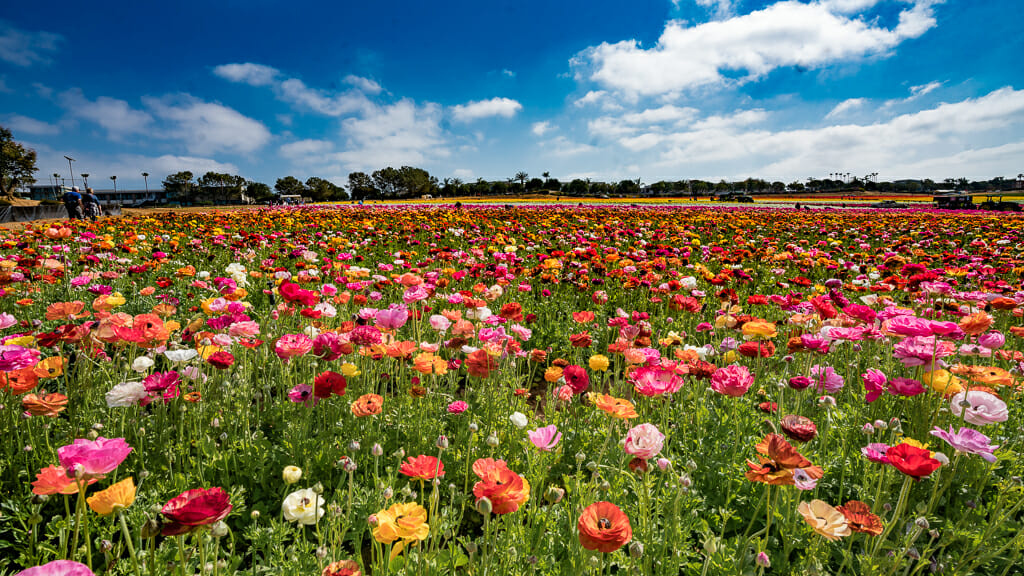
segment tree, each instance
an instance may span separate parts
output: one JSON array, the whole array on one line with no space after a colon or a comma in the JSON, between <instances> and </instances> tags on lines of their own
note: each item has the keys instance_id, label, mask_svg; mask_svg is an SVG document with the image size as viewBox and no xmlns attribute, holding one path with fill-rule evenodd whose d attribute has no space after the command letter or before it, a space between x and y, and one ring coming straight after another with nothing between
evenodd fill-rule
<instances>
[{"instance_id":1,"label":"tree","mask_svg":"<svg viewBox=\"0 0 1024 576\"><path fill-rule=\"evenodd\" d=\"M372 176L375 188L386 198L392 198L399 194L402 187L402 181L400 171L390 166L373 172Z\"/></svg>"},{"instance_id":2,"label":"tree","mask_svg":"<svg viewBox=\"0 0 1024 576\"><path fill-rule=\"evenodd\" d=\"M584 195L588 192L589 188L588 183L581 179L574 179L567 185L566 192L572 195Z\"/></svg>"},{"instance_id":3,"label":"tree","mask_svg":"<svg viewBox=\"0 0 1024 576\"><path fill-rule=\"evenodd\" d=\"M247 187L247 193L255 202L265 202L272 199L276 196L267 184L258 182L248 182Z\"/></svg>"},{"instance_id":4,"label":"tree","mask_svg":"<svg viewBox=\"0 0 1024 576\"><path fill-rule=\"evenodd\" d=\"M636 180L622 180L615 186L615 193L626 196L636 196L639 192L639 186Z\"/></svg>"},{"instance_id":5,"label":"tree","mask_svg":"<svg viewBox=\"0 0 1024 576\"><path fill-rule=\"evenodd\" d=\"M515 174L514 179L519 181L521 186L525 188L525 183L529 176L525 171L520 171Z\"/></svg>"},{"instance_id":6,"label":"tree","mask_svg":"<svg viewBox=\"0 0 1024 576\"><path fill-rule=\"evenodd\" d=\"M525 186L527 192L531 192L539 190L544 187L544 181L539 178L533 178L528 181Z\"/></svg>"},{"instance_id":7,"label":"tree","mask_svg":"<svg viewBox=\"0 0 1024 576\"><path fill-rule=\"evenodd\" d=\"M277 192L282 195L294 195L303 196L308 192L303 182L292 176L285 176L287 177L277 179L274 187Z\"/></svg>"},{"instance_id":8,"label":"tree","mask_svg":"<svg viewBox=\"0 0 1024 576\"><path fill-rule=\"evenodd\" d=\"M491 187L491 191L496 195L506 195L509 191L509 186L507 182L501 181L495 181Z\"/></svg>"},{"instance_id":9,"label":"tree","mask_svg":"<svg viewBox=\"0 0 1024 576\"><path fill-rule=\"evenodd\" d=\"M0 194L12 198L17 190L35 183L34 174L37 170L36 163L36 152L13 140L13 133L4 127L0 125Z\"/></svg>"},{"instance_id":10,"label":"tree","mask_svg":"<svg viewBox=\"0 0 1024 576\"><path fill-rule=\"evenodd\" d=\"M349 197L342 188L327 180L317 177L310 177L305 184L313 201L320 202L334 200L343 200Z\"/></svg>"},{"instance_id":11,"label":"tree","mask_svg":"<svg viewBox=\"0 0 1024 576\"><path fill-rule=\"evenodd\" d=\"M562 187L561 183L558 179L554 178L547 178L544 183L544 189L551 191L560 191Z\"/></svg>"},{"instance_id":12,"label":"tree","mask_svg":"<svg viewBox=\"0 0 1024 576\"><path fill-rule=\"evenodd\" d=\"M194 176L192 172L188 171L182 171L177 173L170 175L162 182L162 186L167 193L169 198L176 198L181 204L189 204L193 202L197 187L193 180Z\"/></svg>"},{"instance_id":13,"label":"tree","mask_svg":"<svg viewBox=\"0 0 1024 576\"><path fill-rule=\"evenodd\" d=\"M202 192L204 201L216 204L227 204L242 201L242 191L247 182L243 177L225 173L218 173L210 171L198 179L197 183Z\"/></svg>"},{"instance_id":14,"label":"tree","mask_svg":"<svg viewBox=\"0 0 1024 576\"><path fill-rule=\"evenodd\" d=\"M349 184L348 187L353 200L361 200L371 198L375 198L379 196L379 192L370 176L363 172L354 172L349 174L348 179Z\"/></svg>"}]
</instances>

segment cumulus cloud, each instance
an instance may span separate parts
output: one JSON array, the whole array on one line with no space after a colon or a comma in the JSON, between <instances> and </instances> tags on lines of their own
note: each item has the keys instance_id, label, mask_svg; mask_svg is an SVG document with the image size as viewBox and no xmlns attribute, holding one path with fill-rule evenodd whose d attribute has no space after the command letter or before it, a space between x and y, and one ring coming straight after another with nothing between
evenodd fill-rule
<instances>
[{"instance_id":1,"label":"cumulus cloud","mask_svg":"<svg viewBox=\"0 0 1024 576\"><path fill-rule=\"evenodd\" d=\"M273 84L279 76L279 71L271 67L254 63L235 63L220 65L214 68L213 73L220 77L233 82L247 84L253 86L267 86Z\"/></svg>"},{"instance_id":2,"label":"cumulus cloud","mask_svg":"<svg viewBox=\"0 0 1024 576\"><path fill-rule=\"evenodd\" d=\"M549 121L542 121L540 122L536 122L532 124L531 131L533 134L539 137L550 131L554 128Z\"/></svg>"},{"instance_id":3,"label":"cumulus cloud","mask_svg":"<svg viewBox=\"0 0 1024 576\"><path fill-rule=\"evenodd\" d=\"M719 18L724 18L730 16L732 13L732 0L695 0L697 5L713 10L716 17ZM678 0L673 1L678 4Z\"/></svg>"},{"instance_id":4,"label":"cumulus cloud","mask_svg":"<svg viewBox=\"0 0 1024 576\"><path fill-rule=\"evenodd\" d=\"M57 49L59 44L63 39L62 35L41 31L30 32L19 29L5 21L0 20L0 60L21 67L28 67L39 64L44 65L51 63L51 56Z\"/></svg>"},{"instance_id":5,"label":"cumulus cloud","mask_svg":"<svg viewBox=\"0 0 1024 576\"><path fill-rule=\"evenodd\" d=\"M379 83L371 79L354 75L349 75L344 78L344 82L357 88L367 94L375 95L380 93L383 90Z\"/></svg>"},{"instance_id":6,"label":"cumulus cloud","mask_svg":"<svg viewBox=\"0 0 1024 576\"><path fill-rule=\"evenodd\" d=\"M144 98L144 102L154 115L168 122L167 136L181 140L191 153L206 154L221 151L240 153L250 153L264 146L271 138L270 132L263 124L232 109L217 103L206 102L189 95L180 95L161 98Z\"/></svg>"},{"instance_id":7,"label":"cumulus cloud","mask_svg":"<svg viewBox=\"0 0 1024 576\"><path fill-rule=\"evenodd\" d=\"M453 177L458 178L464 181L468 181L474 179L474 172L470 169L460 168L452 171Z\"/></svg>"},{"instance_id":8,"label":"cumulus cloud","mask_svg":"<svg viewBox=\"0 0 1024 576\"><path fill-rule=\"evenodd\" d=\"M129 135L143 133L149 130L153 122L153 116L146 111L135 109L127 101L102 96L93 101L86 98L80 89L74 88L60 94L58 98L59 102L69 113L73 117L95 123L105 129L109 137L113 139L120 139Z\"/></svg>"},{"instance_id":9,"label":"cumulus cloud","mask_svg":"<svg viewBox=\"0 0 1024 576\"><path fill-rule=\"evenodd\" d=\"M454 120L460 122L468 122L488 117L498 117L511 118L523 107L520 103L512 99L501 97L497 97L488 100L472 101L466 104L457 105L452 108L452 115Z\"/></svg>"},{"instance_id":10,"label":"cumulus cloud","mask_svg":"<svg viewBox=\"0 0 1024 576\"><path fill-rule=\"evenodd\" d=\"M338 154L337 158L350 167L366 169L402 165L421 165L434 158L447 156L450 152L446 147L440 124L442 113L440 106L432 103L418 105L410 99L404 99L389 105L375 106L361 117L346 118L342 123L342 133L346 140L346 150Z\"/></svg>"},{"instance_id":11,"label":"cumulus cloud","mask_svg":"<svg viewBox=\"0 0 1024 576\"><path fill-rule=\"evenodd\" d=\"M838 103L824 118L829 119L840 116L848 112L862 107L867 101L865 98L851 98Z\"/></svg>"},{"instance_id":12,"label":"cumulus cloud","mask_svg":"<svg viewBox=\"0 0 1024 576\"><path fill-rule=\"evenodd\" d=\"M870 3L851 1L838 3L820 2L804 3L793 0L785 0L745 15L690 26L680 21L669 21L656 45L645 49L635 40L602 44L583 51L572 60L578 78L595 82L603 87L629 95L651 96L701 87L756 80L780 67L793 66L816 68L835 62L885 54L905 40L918 37L936 24L932 8L936 0L916 0L911 7L900 12L898 24L891 29L882 27L871 21L842 12L852 7L866 8Z\"/></svg>"},{"instance_id":13,"label":"cumulus cloud","mask_svg":"<svg viewBox=\"0 0 1024 576\"><path fill-rule=\"evenodd\" d=\"M338 117L369 109L372 105L362 91L352 90L340 93L334 93L309 87L299 79L291 78L282 82L278 87L279 95L281 99L324 115Z\"/></svg>"},{"instance_id":14,"label":"cumulus cloud","mask_svg":"<svg viewBox=\"0 0 1024 576\"><path fill-rule=\"evenodd\" d=\"M59 130L58 126L32 118L21 115L15 114L5 117L3 122L8 129L12 130L15 134L20 133L35 135L50 135L57 134Z\"/></svg>"}]
</instances>

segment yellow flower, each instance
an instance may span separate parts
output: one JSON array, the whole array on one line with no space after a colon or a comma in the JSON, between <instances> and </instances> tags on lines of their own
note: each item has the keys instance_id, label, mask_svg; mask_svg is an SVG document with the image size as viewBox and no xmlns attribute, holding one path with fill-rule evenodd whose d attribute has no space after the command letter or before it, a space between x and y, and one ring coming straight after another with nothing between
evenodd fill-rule
<instances>
[{"instance_id":1,"label":"yellow flower","mask_svg":"<svg viewBox=\"0 0 1024 576\"><path fill-rule=\"evenodd\" d=\"M813 500L809 503L804 501L798 505L798 510L806 522L819 534L832 541L837 541L842 537L849 536L851 531L844 515L833 507L821 500Z\"/></svg>"},{"instance_id":2,"label":"yellow flower","mask_svg":"<svg viewBox=\"0 0 1024 576\"><path fill-rule=\"evenodd\" d=\"M349 377L354 377L359 375L362 373L358 370L357 366L351 363L345 363L341 365L341 371L344 376Z\"/></svg>"},{"instance_id":3,"label":"yellow flower","mask_svg":"<svg viewBox=\"0 0 1024 576\"><path fill-rule=\"evenodd\" d=\"M730 364L736 361L736 352L731 350L722 355L722 361L726 364Z\"/></svg>"},{"instance_id":4,"label":"yellow flower","mask_svg":"<svg viewBox=\"0 0 1024 576\"><path fill-rule=\"evenodd\" d=\"M115 484L114 484L102 491L96 493L86 500L90 508L99 515L109 515L116 511L124 509L130 506L134 502L136 494L136 488L131 476Z\"/></svg>"},{"instance_id":5,"label":"yellow flower","mask_svg":"<svg viewBox=\"0 0 1024 576\"><path fill-rule=\"evenodd\" d=\"M390 552L392 558L398 555L407 543L419 541L426 539L429 533L429 528L426 509L413 501L412 503L397 503L387 509L377 512L376 517L377 524L374 528L372 534L375 540L380 543L389 544L399 541Z\"/></svg>"},{"instance_id":6,"label":"yellow flower","mask_svg":"<svg viewBox=\"0 0 1024 576\"><path fill-rule=\"evenodd\" d=\"M761 319L756 319L743 324L742 329L743 335L748 338L769 339L776 337L777 333L775 324Z\"/></svg>"},{"instance_id":7,"label":"yellow flower","mask_svg":"<svg viewBox=\"0 0 1024 576\"><path fill-rule=\"evenodd\" d=\"M921 379L924 384L929 386L937 392L946 396L954 395L963 390L962 380L954 376L948 370L936 370L934 371L926 372L922 375Z\"/></svg>"},{"instance_id":8,"label":"yellow flower","mask_svg":"<svg viewBox=\"0 0 1024 576\"><path fill-rule=\"evenodd\" d=\"M591 370L603 372L608 370L610 364L609 360L606 356L602 355L594 355L589 358L589 366Z\"/></svg>"}]
</instances>

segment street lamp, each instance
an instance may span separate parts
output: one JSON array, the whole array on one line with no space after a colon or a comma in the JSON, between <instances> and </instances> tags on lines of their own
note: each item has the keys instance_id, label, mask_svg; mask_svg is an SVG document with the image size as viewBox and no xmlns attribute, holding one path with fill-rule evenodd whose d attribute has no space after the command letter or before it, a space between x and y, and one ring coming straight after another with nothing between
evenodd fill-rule
<instances>
[{"instance_id":1,"label":"street lamp","mask_svg":"<svg viewBox=\"0 0 1024 576\"><path fill-rule=\"evenodd\" d=\"M65 155L64 157L68 160L69 166L69 171L71 175L72 183L73 188L75 186L75 182L74 177L72 166L72 162L76 160L70 157Z\"/></svg>"},{"instance_id":2,"label":"street lamp","mask_svg":"<svg viewBox=\"0 0 1024 576\"><path fill-rule=\"evenodd\" d=\"M89 175L88 173L87 173L80 174L84 181L84 187L87 188L88 188L88 184L87 179Z\"/></svg>"},{"instance_id":3,"label":"street lamp","mask_svg":"<svg viewBox=\"0 0 1024 576\"><path fill-rule=\"evenodd\" d=\"M113 183L113 190L115 200L117 198L116 193L116 183L117 177L117 175L109 176Z\"/></svg>"},{"instance_id":4,"label":"street lamp","mask_svg":"<svg viewBox=\"0 0 1024 576\"><path fill-rule=\"evenodd\" d=\"M148 179L149 173L145 172L140 173L144 177L145 183L146 195L147 201L149 196L148 185Z\"/></svg>"}]
</instances>

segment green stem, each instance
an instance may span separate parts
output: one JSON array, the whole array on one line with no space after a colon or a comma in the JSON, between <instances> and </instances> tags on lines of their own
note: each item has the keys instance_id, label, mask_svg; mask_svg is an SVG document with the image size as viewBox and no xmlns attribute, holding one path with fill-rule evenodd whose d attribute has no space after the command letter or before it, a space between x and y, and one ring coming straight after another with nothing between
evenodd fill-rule
<instances>
[{"instance_id":1,"label":"green stem","mask_svg":"<svg viewBox=\"0 0 1024 576\"><path fill-rule=\"evenodd\" d=\"M120 524L125 541L132 559L133 567L136 576L141 576L141 571L132 536L128 528L123 512L119 511L118 514Z\"/></svg>"}]
</instances>

